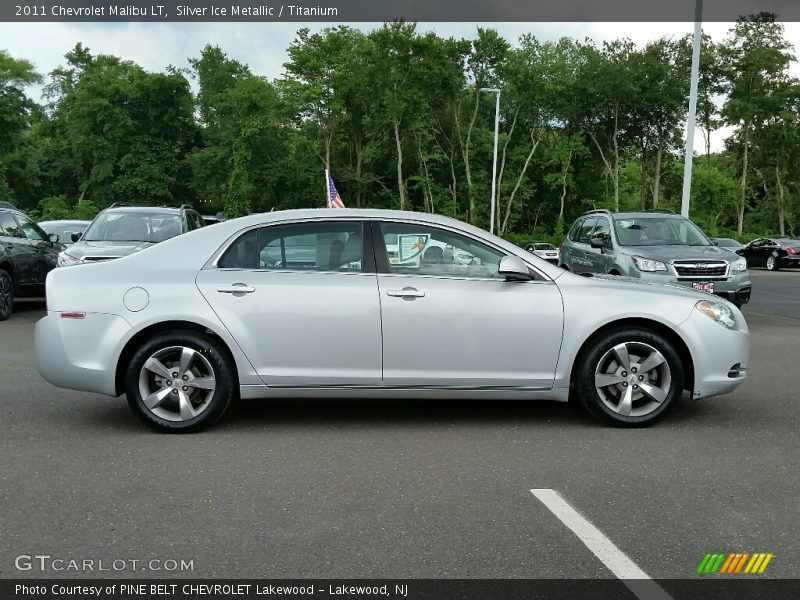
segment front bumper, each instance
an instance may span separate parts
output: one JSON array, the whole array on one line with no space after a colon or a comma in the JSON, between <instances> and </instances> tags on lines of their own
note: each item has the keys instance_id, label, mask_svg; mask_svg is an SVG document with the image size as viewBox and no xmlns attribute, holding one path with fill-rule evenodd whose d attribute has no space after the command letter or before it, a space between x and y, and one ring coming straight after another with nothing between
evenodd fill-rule
<instances>
[{"instance_id":1,"label":"front bumper","mask_svg":"<svg viewBox=\"0 0 800 600\"><path fill-rule=\"evenodd\" d=\"M680 325L680 329L690 346L694 365L694 384L691 397L698 399L724 394L735 390L746 378L749 361L749 333L744 317L738 309L734 309L739 330L730 330L709 318L699 311L694 309L688 320Z\"/></svg>"},{"instance_id":2,"label":"front bumper","mask_svg":"<svg viewBox=\"0 0 800 600\"><path fill-rule=\"evenodd\" d=\"M115 369L120 343L132 329L126 320L115 315L88 312L83 319L62 318L60 311L48 311L47 315L36 323L34 334L34 349L37 368L40 374L53 385L64 388L116 396L116 376Z\"/></svg>"},{"instance_id":3,"label":"front bumper","mask_svg":"<svg viewBox=\"0 0 800 600\"><path fill-rule=\"evenodd\" d=\"M745 304L749 302L752 289L752 285L748 271L734 273L724 278L718 278L710 277L706 279L700 278L683 278L661 272L652 273L648 272L638 272L639 278L645 281L679 286L691 289L693 282L714 282L714 294L737 304Z\"/></svg>"}]
</instances>

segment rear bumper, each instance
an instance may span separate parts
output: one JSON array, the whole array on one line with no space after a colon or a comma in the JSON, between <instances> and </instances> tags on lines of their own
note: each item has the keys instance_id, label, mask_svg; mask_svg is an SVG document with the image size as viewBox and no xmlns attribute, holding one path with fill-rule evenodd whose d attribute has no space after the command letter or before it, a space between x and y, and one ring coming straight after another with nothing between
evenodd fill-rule
<instances>
[{"instance_id":1,"label":"rear bumper","mask_svg":"<svg viewBox=\"0 0 800 600\"><path fill-rule=\"evenodd\" d=\"M789 256L782 257L778 259L778 266L781 268L794 268L792 267L800 268L800 255L787 255Z\"/></svg>"},{"instance_id":2,"label":"rear bumper","mask_svg":"<svg viewBox=\"0 0 800 600\"><path fill-rule=\"evenodd\" d=\"M116 396L116 375L115 368L120 341L124 339L131 328L125 319L116 315L89 313L82 319L61 318L58 311L48 311L48 315L36 323L34 334L34 351L38 371L48 382L59 387Z\"/></svg>"}]
</instances>

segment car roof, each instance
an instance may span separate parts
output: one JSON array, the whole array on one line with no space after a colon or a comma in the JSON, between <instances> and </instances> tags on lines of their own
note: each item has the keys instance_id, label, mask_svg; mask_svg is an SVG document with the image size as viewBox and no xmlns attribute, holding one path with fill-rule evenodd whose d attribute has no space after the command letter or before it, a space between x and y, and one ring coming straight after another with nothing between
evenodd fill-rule
<instances>
[{"instance_id":1,"label":"car roof","mask_svg":"<svg viewBox=\"0 0 800 600\"><path fill-rule=\"evenodd\" d=\"M41 221L37 224L42 225L44 224L49 225L58 225L81 224L85 224L87 225L92 222L90 220L68 219L60 219L58 220Z\"/></svg>"},{"instance_id":2,"label":"car roof","mask_svg":"<svg viewBox=\"0 0 800 600\"><path fill-rule=\"evenodd\" d=\"M185 209L173 207L143 206L113 206L105 209L104 212L151 212L158 211L168 213L177 213Z\"/></svg>"},{"instance_id":3,"label":"car roof","mask_svg":"<svg viewBox=\"0 0 800 600\"><path fill-rule=\"evenodd\" d=\"M639 212L629 212L613 213L607 216L609 216L616 220L621 219L629 219L634 218L638 219L643 218L661 218L674 219L678 220L687 218L679 214L659 212Z\"/></svg>"}]
</instances>

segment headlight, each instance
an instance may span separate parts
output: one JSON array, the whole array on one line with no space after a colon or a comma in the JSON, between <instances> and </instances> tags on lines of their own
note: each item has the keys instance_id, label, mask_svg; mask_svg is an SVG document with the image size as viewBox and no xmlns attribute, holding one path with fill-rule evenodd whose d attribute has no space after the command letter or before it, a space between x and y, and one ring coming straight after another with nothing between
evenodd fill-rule
<instances>
[{"instance_id":1,"label":"headlight","mask_svg":"<svg viewBox=\"0 0 800 600\"><path fill-rule=\"evenodd\" d=\"M633 259L635 265L640 271L649 272L668 271L664 262L634 256Z\"/></svg>"},{"instance_id":2,"label":"headlight","mask_svg":"<svg viewBox=\"0 0 800 600\"><path fill-rule=\"evenodd\" d=\"M58 256L57 262L57 266L60 267L75 265L80 263L80 260L70 255L65 252L61 252Z\"/></svg>"},{"instance_id":3,"label":"headlight","mask_svg":"<svg viewBox=\"0 0 800 600\"><path fill-rule=\"evenodd\" d=\"M745 258L741 257L731 264L731 271L743 271L747 270L747 262Z\"/></svg>"},{"instance_id":4,"label":"headlight","mask_svg":"<svg viewBox=\"0 0 800 600\"><path fill-rule=\"evenodd\" d=\"M695 308L707 316L729 329L736 330L736 321L732 310L726 305L720 303L703 300L695 304Z\"/></svg>"}]
</instances>

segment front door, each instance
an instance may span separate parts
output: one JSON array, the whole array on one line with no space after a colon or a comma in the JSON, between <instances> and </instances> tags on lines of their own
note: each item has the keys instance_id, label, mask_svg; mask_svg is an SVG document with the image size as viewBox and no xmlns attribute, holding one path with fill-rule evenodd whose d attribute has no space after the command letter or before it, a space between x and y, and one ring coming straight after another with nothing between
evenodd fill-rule
<instances>
[{"instance_id":1,"label":"front door","mask_svg":"<svg viewBox=\"0 0 800 600\"><path fill-rule=\"evenodd\" d=\"M361 222L332 220L270 225L243 232L221 256L214 267L202 270L196 279L199 289L246 355L265 384L272 386L310 387L355 385L378 386L381 382L381 327L376 275L363 269L363 226Z\"/></svg>"},{"instance_id":2,"label":"front door","mask_svg":"<svg viewBox=\"0 0 800 600\"><path fill-rule=\"evenodd\" d=\"M508 282L496 272L504 252L457 232L421 224L383 221L375 223L376 256L383 328L384 385L395 387L433 387L470 389L519 387L545 389L552 388L563 330L563 311L561 294L551 281Z\"/></svg>"}]
</instances>

